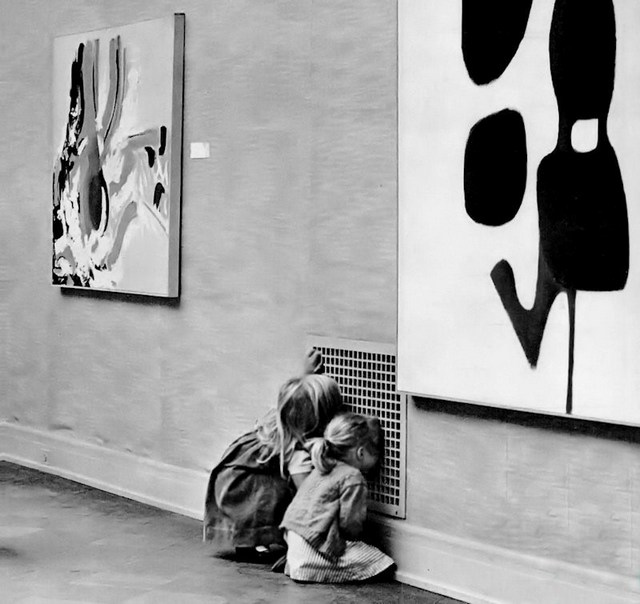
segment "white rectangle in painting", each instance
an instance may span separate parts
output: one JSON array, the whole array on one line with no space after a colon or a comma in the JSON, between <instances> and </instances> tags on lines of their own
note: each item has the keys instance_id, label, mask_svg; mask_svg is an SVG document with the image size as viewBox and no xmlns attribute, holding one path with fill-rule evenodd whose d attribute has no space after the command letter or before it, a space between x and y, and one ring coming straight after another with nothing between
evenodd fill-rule
<instances>
[{"instance_id":1,"label":"white rectangle in painting","mask_svg":"<svg viewBox=\"0 0 640 604\"><path fill-rule=\"evenodd\" d=\"M399 227L398 388L403 391L438 398L640 425L640 267L637 245L640 240L640 195L639 146L640 42L640 4L635 0L498 0L493 2L436 0L399 0Z\"/></svg>"},{"instance_id":2,"label":"white rectangle in painting","mask_svg":"<svg viewBox=\"0 0 640 604\"><path fill-rule=\"evenodd\" d=\"M120 27L59 37L54 40L53 78L53 259L52 282L56 285L169 297L179 296L179 258L184 30L184 14Z\"/></svg>"}]
</instances>

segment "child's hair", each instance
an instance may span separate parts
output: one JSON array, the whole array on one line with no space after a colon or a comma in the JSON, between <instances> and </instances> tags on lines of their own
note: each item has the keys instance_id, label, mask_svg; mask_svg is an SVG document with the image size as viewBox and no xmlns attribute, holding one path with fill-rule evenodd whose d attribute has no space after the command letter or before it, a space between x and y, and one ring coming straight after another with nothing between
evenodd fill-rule
<instances>
[{"instance_id":1,"label":"child's hair","mask_svg":"<svg viewBox=\"0 0 640 604\"><path fill-rule=\"evenodd\" d=\"M262 443L267 446L267 453L260 461L264 463L279 455L280 474L284 477L284 468L291 456L297 444L321 435L328 423L334 415L342 410L342 396L337 382L328 376L321 374L306 374L302 376L290 379L282 386L279 392L277 408L269 413L258 426L258 435Z\"/></svg>"},{"instance_id":2,"label":"child's hair","mask_svg":"<svg viewBox=\"0 0 640 604\"><path fill-rule=\"evenodd\" d=\"M324 432L324 436L313 441L311 448L312 464L322 474L329 473L335 466L337 462L345 459L352 448L363 446L372 454L380 454L383 443L383 435L379 420L376 418L349 412L337 415L329 423Z\"/></svg>"}]
</instances>

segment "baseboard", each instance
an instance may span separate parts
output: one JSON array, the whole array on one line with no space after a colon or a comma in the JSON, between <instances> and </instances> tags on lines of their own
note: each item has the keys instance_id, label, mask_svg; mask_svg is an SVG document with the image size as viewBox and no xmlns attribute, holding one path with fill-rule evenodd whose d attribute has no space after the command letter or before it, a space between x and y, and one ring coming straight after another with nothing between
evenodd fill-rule
<instances>
[{"instance_id":1,"label":"baseboard","mask_svg":"<svg viewBox=\"0 0 640 604\"><path fill-rule=\"evenodd\" d=\"M380 517L377 522L381 525L381 536L385 549L396 561L398 569L396 578L401 582L474 604L637 604L640 600L640 577L636 579L569 564L555 560L531 556L421 528L398 520Z\"/></svg>"},{"instance_id":2,"label":"baseboard","mask_svg":"<svg viewBox=\"0 0 640 604\"><path fill-rule=\"evenodd\" d=\"M405 521L375 515L385 547L398 565L397 579L404 583L474 604L637 604L640 600L640 577L636 580L543 558L538 558L427 530ZM125 497L201 520L208 474L176 467L90 444L68 437L7 423L0 423L0 459L54 474Z\"/></svg>"},{"instance_id":3,"label":"baseboard","mask_svg":"<svg viewBox=\"0 0 640 604\"><path fill-rule=\"evenodd\" d=\"M193 518L203 519L203 505L208 476L205 472L197 472L87 443L71 438L44 431L27 428L8 423L0 423L0 459L64 477L96 488Z\"/></svg>"}]
</instances>

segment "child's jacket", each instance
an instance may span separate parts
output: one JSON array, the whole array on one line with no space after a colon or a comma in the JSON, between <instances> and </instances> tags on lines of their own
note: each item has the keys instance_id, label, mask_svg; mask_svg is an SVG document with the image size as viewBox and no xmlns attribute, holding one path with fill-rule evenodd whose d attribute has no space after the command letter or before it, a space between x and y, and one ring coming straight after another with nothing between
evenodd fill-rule
<instances>
[{"instance_id":1,"label":"child's jacket","mask_svg":"<svg viewBox=\"0 0 640 604\"><path fill-rule=\"evenodd\" d=\"M206 495L204 521L204 539L222 546L250 547L283 543L279 525L294 493L289 481L280 476L279 460L277 456L264 463L260 461L268 452L254 430L237 439L226 450L217 466L212 470Z\"/></svg>"},{"instance_id":2,"label":"child's jacket","mask_svg":"<svg viewBox=\"0 0 640 604\"><path fill-rule=\"evenodd\" d=\"M293 531L302 537L316 550L331 559L337 559L345 552L346 540L357 540L362 533L367 511L367 488L365 479L359 470L343 462L339 462L328 474L323 475L316 469L305 479L286 512L280 528Z\"/></svg>"}]
</instances>

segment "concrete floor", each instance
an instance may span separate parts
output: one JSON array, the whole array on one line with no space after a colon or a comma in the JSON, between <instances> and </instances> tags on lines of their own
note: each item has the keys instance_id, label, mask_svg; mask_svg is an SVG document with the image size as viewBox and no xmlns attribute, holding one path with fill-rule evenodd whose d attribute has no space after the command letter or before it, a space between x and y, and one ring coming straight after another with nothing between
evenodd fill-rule
<instances>
[{"instance_id":1,"label":"concrete floor","mask_svg":"<svg viewBox=\"0 0 640 604\"><path fill-rule=\"evenodd\" d=\"M249 603L308 604L457 604L455 600L393 582L359 585L296 585L284 575L271 573L267 565L241 562L214 556L209 548L201 542L201 524L195 520L124 499L74 482L0 461L0 602L25 604L60 603L241 604Z\"/></svg>"}]
</instances>

